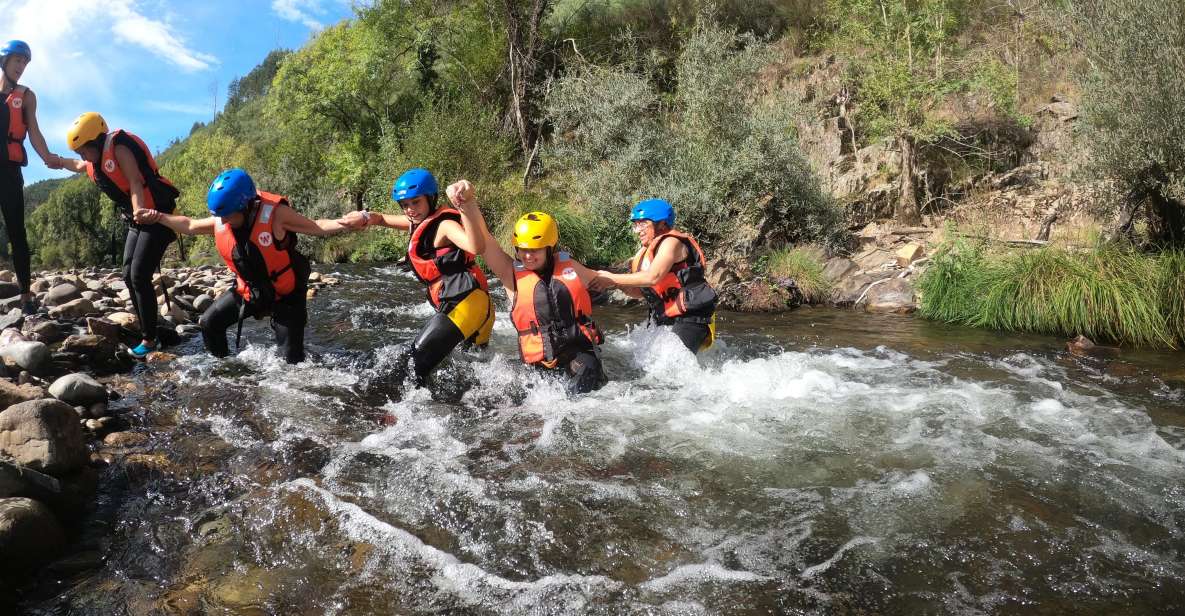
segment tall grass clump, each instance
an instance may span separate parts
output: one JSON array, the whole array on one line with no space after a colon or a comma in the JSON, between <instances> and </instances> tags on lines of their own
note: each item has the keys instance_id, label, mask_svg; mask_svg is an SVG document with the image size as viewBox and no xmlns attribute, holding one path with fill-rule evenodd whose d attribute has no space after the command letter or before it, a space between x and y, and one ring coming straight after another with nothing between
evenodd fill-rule
<instances>
[{"instance_id":1,"label":"tall grass clump","mask_svg":"<svg viewBox=\"0 0 1185 616\"><path fill-rule=\"evenodd\" d=\"M766 262L766 272L770 277L794 280L806 303L819 303L825 301L829 296L833 286L824 274L824 264L810 251L800 248L783 248L770 254Z\"/></svg>"},{"instance_id":2,"label":"tall grass clump","mask_svg":"<svg viewBox=\"0 0 1185 616\"><path fill-rule=\"evenodd\" d=\"M922 315L931 319L993 329L1064 335L1085 335L1096 340L1140 346L1172 347L1181 339L1182 303L1180 291L1185 285L1185 260L1178 254L1159 256L1140 253L1123 247L1103 246L1082 252L1052 247L1022 252L992 252L985 246L956 242L941 249L920 282Z\"/></svg>"}]
</instances>

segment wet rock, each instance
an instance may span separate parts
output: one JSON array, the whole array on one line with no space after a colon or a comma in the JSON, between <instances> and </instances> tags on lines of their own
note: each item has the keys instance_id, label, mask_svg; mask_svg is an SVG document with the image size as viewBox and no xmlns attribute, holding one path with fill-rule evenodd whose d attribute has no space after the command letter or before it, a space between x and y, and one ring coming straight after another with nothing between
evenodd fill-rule
<instances>
[{"instance_id":1,"label":"wet rock","mask_svg":"<svg viewBox=\"0 0 1185 616\"><path fill-rule=\"evenodd\" d=\"M5 379L0 379L0 408L5 408L23 402L45 398L48 394L43 388L30 384L17 385Z\"/></svg>"},{"instance_id":2,"label":"wet rock","mask_svg":"<svg viewBox=\"0 0 1185 616\"><path fill-rule=\"evenodd\" d=\"M154 351L145 358L146 363L153 364L159 364L171 362L176 360L177 356L168 352Z\"/></svg>"},{"instance_id":3,"label":"wet rock","mask_svg":"<svg viewBox=\"0 0 1185 616\"><path fill-rule=\"evenodd\" d=\"M105 558L102 552L92 550L77 553L55 561L46 566L44 573L63 579L82 573L100 568L105 563Z\"/></svg>"},{"instance_id":4,"label":"wet rock","mask_svg":"<svg viewBox=\"0 0 1185 616\"><path fill-rule=\"evenodd\" d=\"M93 304L89 299L80 298L64 303L49 310L50 317L62 319L80 319L88 315L97 313L98 312Z\"/></svg>"},{"instance_id":5,"label":"wet rock","mask_svg":"<svg viewBox=\"0 0 1185 616\"><path fill-rule=\"evenodd\" d=\"M29 330L30 335L36 340L48 344L52 344L64 340L68 334L68 328L55 321L41 321L32 326Z\"/></svg>"},{"instance_id":6,"label":"wet rock","mask_svg":"<svg viewBox=\"0 0 1185 616\"><path fill-rule=\"evenodd\" d=\"M138 446L148 442L149 438L146 434L133 432L113 432L108 434L104 437L103 442L106 446L121 448L126 448Z\"/></svg>"},{"instance_id":7,"label":"wet rock","mask_svg":"<svg viewBox=\"0 0 1185 616\"><path fill-rule=\"evenodd\" d=\"M832 290L831 301L833 305L844 307L853 305L870 285L878 280L890 277L892 273L887 272L875 274L862 273L850 276L839 281Z\"/></svg>"},{"instance_id":8,"label":"wet rock","mask_svg":"<svg viewBox=\"0 0 1185 616\"><path fill-rule=\"evenodd\" d=\"M320 282L322 279L322 275L318 272L313 272L309 274L308 282L313 283Z\"/></svg>"},{"instance_id":9,"label":"wet rock","mask_svg":"<svg viewBox=\"0 0 1185 616\"><path fill-rule=\"evenodd\" d=\"M12 282L0 282L0 299L6 299L20 295L20 286Z\"/></svg>"},{"instance_id":10,"label":"wet rock","mask_svg":"<svg viewBox=\"0 0 1185 616\"><path fill-rule=\"evenodd\" d=\"M68 404L86 406L96 402L103 402L107 400L108 396L106 388L89 375L81 373L76 373L60 377L50 386L49 393L58 399Z\"/></svg>"},{"instance_id":11,"label":"wet rock","mask_svg":"<svg viewBox=\"0 0 1185 616\"><path fill-rule=\"evenodd\" d=\"M917 310L915 293L912 285L908 280L901 278L894 278L888 281L870 287L865 297L865 311L872 313L909 314Z\"/></svg>"},{"instance_id":12,"label":"wet rock","mask_svg":"<svg viewBox=\"0 0 1185 616\"><path fill-rule=\"evenodd\" d=\"M87 419L83 424L86 428L92 432L98 432L102 430L103 424L96 418L92 419Z\"/></svg>"},{"instance_id":13,"label":"wet rock","mask_svg":"<svg viewBox=\"0 0 1185 616\"><path fill-rule=\"evenodd\" d=\"M19 329L23 326L25 318L23 313L18 307L10 311L6 314L0 317L0 330L11 328Z\"/></svg>"},{"instance_id":14,"label":"wet rock","mask_svg":"<svg viewBox=\"0 0 1185 616\"><path fill-rule=\"evenodd\" d=\"M109 416L110 412L106 401L102 401L100 402L95 402L87 407L87 412L88 418L94 418L96 419Z\"/></svg>"},{"instance_id":15,"label":"wet rock","mask_svg":"<svg viewBox=\"0 0 1185 616\"><path fill-rule=\"evenodd\" d=\"M1103 346L1095 344L1092 340L1082 335L1080 335L1067 343L1067 349L1070 354L1079 357L1086 357L1104 359L1109 359L1118 357L1120 353L1120 349L1116 347Z\"/></svg>"},{"instance_id":16,"label":"wet rock","mask_svg":"<svg viewBox=\"0 0 1185 616\"><path fill-rule=\"evenodd\" d=\"M127 456L123 461L123 467L129 478L139 481L155 476L174 474L175 469L174 465L164 454L155 454L139 453Z\"/></svg>"},{"instance_id":17,"label":"wet rock","mask_svg":"<svg viewBox=\"0 0 1185 616\"><path fill-rule=\"evenodd\" d=\"M198 312L205 312L213 303L214 299L208 294L203 293L195 298L193 302L194 309Z\"/></svg>"},{"instance_id":18,"label":"wet rock","mask_svg":"<svg viewBox=\"0 0 1185 616\"><path fill-rule=\"evenodd\" d=\"M8 456L17 463L54 476L63 476L85 465L88 455L82 432L79 427L78 418L72 407L58 400L44 399L18 403L0 413L0 452Z\"/></svg>"},{"instance_id":19,"label":"wet rock","mask_svg":"<svg viewBox=\"0 0 1185 616\"><path fill-rule=\"evenodd\" d=\"M52 307L60 306L76 300L81 299L81 292L78 287L73 284L68 283L64 283L53 287L47 293L43 301L44 305Z\"/></svg>"},{"instance_id":20,"label":"wet rock","mask_svg":"<svg viewBox=\"0 0 1185 616\"><path fill-rule=\"evenodd\" d=\"M722 305L729 309L744 312L771 312L788 310L796 306L796 297L793 291L785 286L762 279L758 279L735 284L725 289L720 295Z\"/></svg>"},{"instance_id":21,"label":"wet rock","mask_svg":"<svg viewBox=\"0 0 1185 616\"><path fill-rule=\"evenodd\" d=\"M87 329L89 333L116 343L122 341L122 327L119 325L109 320L99 318L89 317L86 319Z\"/></svg>"},{"instance_id":22,"label":"wet rock","mask_svg":"<svg viewBox=\"0 0 1185 616\"><path fill-rule=\"evenodd\" d=\"M10 574L29 574L61 552L65 544L65 536L59 523L45 505L29 498L15 497L0 499L0 554L5 555L0 561L0 570Z\"/></svg>"},{"instance_id":23,"label":"wet rock","mask_svg":"<svg viewBox=\"0 0 1185 616\"><path fill-rule=\"evenodd\" d=\"M13 364L35 375L43 374L50 368L52 361L52 354L47 346L43 342L29 341L18 341L7 344L0 348L0 355L6 363Z\"/></svg>"},{"instance_id":24,"label":"wet rock","mask_svg":"<svg viewBox=\"0 0 1185 616\"><path fill-rule=\"evenodd\" d=\"M306 291L306 299L310 300L316 297L318 290L317 288L308 288Z\"/></svg>"},{"instance_id":25,"label":"wet rock","mask_svg":"<svg viewBox=\"0 0 1185 616\"><path fill-rule=\"evenodd\" d=\"M61 346L62 351L78 353L92 359L113 355L118 348L116 343L102 337L90 334L68 336Z\"/></svg>"}]
</instances>

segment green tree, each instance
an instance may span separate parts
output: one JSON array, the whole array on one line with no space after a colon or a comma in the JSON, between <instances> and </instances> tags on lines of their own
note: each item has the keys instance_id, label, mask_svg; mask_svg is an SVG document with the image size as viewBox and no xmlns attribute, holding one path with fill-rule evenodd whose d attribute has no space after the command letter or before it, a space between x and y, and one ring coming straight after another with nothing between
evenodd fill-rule
<instances>
[{"instance_id":1,"label":"green tree","mask_svg":"<svg viewBox=\"0 0 1185 616\"><path fill-rule=\"evenodd\" d=\"M39 207L33 212L29 222L30 243L35 248L37 261L42 267L73 267L100 263L107 259L112 250L112 237L117 235L123 225L117 220L112 206L102 207L98 188L88 178L78 177L65 182Z\"/></svg>"},{"instance_id":2,"label":"green tree","mask_svg":"<svg viewBox=\"0 0 1185 616\"><path fill-rule=\"evenodd\" d=\"M1089 63L1082 76L1083 92L1084 137L1091 153L1093 176L1115 179L1125 194L1119 228L1129 232L1141 209L1146 211L1152 240L1165 245L1185 246L1185 34L1185 6L1180 3L1159 3L1148 0L1084 0L1071 5L1075 36Z\"/></svg>"}]
</instances>

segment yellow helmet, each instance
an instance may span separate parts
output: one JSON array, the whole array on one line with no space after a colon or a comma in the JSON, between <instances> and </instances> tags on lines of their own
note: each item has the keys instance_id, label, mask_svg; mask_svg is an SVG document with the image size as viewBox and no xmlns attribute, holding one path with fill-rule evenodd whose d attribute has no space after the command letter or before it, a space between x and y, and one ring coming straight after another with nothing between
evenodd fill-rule
<instances>
[{"instance_id":1,"label":"yellow helmet","mask_svg":"<svg viewBox=\"0 0 1185 616\"><path fill-rule=\"evenodd\" d=\"M513 237L513 244L515 248L532 249L554 247L558 242L558 229L554 218L548 214L536 211L528 213L519 218L514 226Z\"/></svg>"},{"instance_id":2,"label":"yellow helmet","mask_svg":"<svg viewBox=\"0 0 1185 616\"><path fill-rule=\"evenodd\" d=\"M96 112L85 112L78 117L67 133L67 142L70 149L75 150L96 138L100 135L108 132L108 126L102 116Z\"/></svg>"}]
</instances>

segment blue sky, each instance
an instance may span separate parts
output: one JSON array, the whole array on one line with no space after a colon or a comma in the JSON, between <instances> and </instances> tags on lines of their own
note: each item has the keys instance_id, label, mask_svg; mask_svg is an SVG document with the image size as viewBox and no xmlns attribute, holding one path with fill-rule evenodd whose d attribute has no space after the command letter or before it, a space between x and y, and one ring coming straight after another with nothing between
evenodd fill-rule
<instances>
[{"instance_id":1,"label":"blue sky","mask_svg":"<svg viewBox=\"0 0 1185 616\"><path fill-rule=\"evenodd\" d=\"M194 121L210 121L214 111L213 84L217 85L217 107L223 107L228 82L255 67L274 47L299 48L320 28L353 16L351 0L0 0L0 41L23 39L31 46L33 58L21 81L38 95L38 120L52 152L73 157L65 144L65 132L76 117L84 111L99 111L113 128L123 128L140 136L157 152L173 139L187 135ZM30 147L30 164L25 170L26 183L70 174L47 169Z\"/></svg>"}]
</instances>

